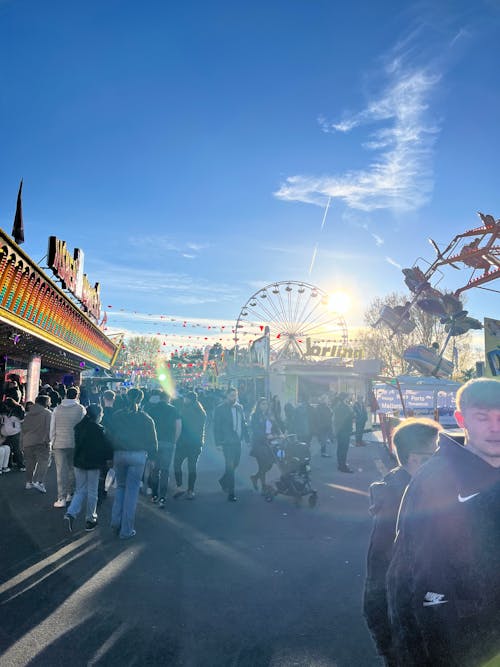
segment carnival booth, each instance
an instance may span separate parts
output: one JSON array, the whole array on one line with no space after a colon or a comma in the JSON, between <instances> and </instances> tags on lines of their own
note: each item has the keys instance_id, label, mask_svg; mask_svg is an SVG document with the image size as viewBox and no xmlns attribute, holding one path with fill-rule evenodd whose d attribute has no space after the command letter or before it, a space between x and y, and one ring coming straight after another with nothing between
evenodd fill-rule
<instances>
[{"instance_id":1,"label":"carnival booth","mask_svg":"<svg viewBox=\"0 0 500 667\"><path fill-rule=\"evenodd\" d=\"M99 284L91 286L83 269L83 253L77 249L73 254L69 253L64 242L53 237L49 239L48 264L58 285L0 228L0 382L13 373L26 380L26 400L34 400L38 393L40 382L52 382L78 383L83 369L88 368L107 370L111 367L118 352L119 345L107 337L99 323L100 313Z\"/></svg>"},{"instance_id":2,"label":"carnival booth","mask_svg":"<svg viewBox=\"0 0 500 667\"><path fill-rule=\"evenodd\" d=\"M393 416L423 416L438 419L443 426L451 428L456 427L456 422L453 415L455 408L455 396L460 384L454 381L439 378L407 375L409 376L400 376L392 380L375 382L373 388L379 407L379 411L382 417L386 415Z\"/></svg>"}]
</instances>

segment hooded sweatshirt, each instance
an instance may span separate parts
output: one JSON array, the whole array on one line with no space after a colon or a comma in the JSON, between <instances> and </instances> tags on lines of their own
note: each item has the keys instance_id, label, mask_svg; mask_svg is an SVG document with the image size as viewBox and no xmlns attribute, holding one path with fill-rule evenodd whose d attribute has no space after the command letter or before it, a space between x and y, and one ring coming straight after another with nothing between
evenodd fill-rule
<instances>
[{"instance_id":1,"label":"hooded sweatshirt","mask_svg":"<svg viewBox=\"0 0 500 667\"><path fill-rule=\"evenodd\" d=\"M364 593L364 615L380 654L390 656L392 643L391 634L387 611L387 601L385 581L388 568L390 563L396 532L398 513L404 491L411 480L410 474L402 467L397 467L389 472L381 481L373 483L370 487L370 512L374 518L367 558L367 572Z\"/></svg>"},{"instance_id":2,"label":"hooded sweatshirt","mask_svg":"<svg viewBox=\"0 0 500 667\"><path fill-rule=\"evenodd\" d=\"M63 399L60 405L55 408L52 417L50 431L50 435L53 449L73 449L75 445L74 426L80 422L86 413L86 409L79 403L78 399Z\"/></svg>"},{"instance_id":3,"label":"hooded sweatshirt","mask_svg":"<svg viewBox=\"0 0 500 667\"><path fill-rule=\"evenodd\" d=\"M436 667L479 667L495 656L500 656L500 471L445 434L441 434L437 453L418 470L407 489L401 504L395 546L386 581L389 615L399 665L407 667L425 665Z\"/></svg>"},{"instance_id":4,"label":"hooded sweatshirt","mask_svg":"<svg viewBox=\"0 0 500 667\"><path fill-rule=\"evenodd\" d=\"M27 413L21 427L22 441L23 448L28 448L37 445L50 445L50 429L52 414L50 410L39 404L35 403Z\"/></svg>"}]
</instances>

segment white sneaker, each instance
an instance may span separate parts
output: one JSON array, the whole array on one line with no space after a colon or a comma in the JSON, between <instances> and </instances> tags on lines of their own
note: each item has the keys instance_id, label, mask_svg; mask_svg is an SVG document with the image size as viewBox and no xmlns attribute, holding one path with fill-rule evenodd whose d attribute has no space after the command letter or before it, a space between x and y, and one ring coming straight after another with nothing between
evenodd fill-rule
<instances>
[{"instance_id":1,"label":"white sneaker","mask_svg":"<svg viewBox=\"0 0 500 667\"><path fill-rule=\"evenodd\" d=\"M45 483L37 482L33 482L33 487L37 489L38 491L42 493L46 493L46 488L44 484Z\"/></svg>"},{"instance_id":2,"label":"white sneaker","mask_svg":"<svg viewBox=\"0 0 500 667\"><path fill-rule=\"evenodd\" d=\"M27 490L32 489L34 487L33 483L27 482L26 481L25 488Z\"/></svg>"},{"instance_id":3,"label":"white sneaker","mask_svg":"<svg viewBox=\"0 0 500 667\"><path fill-rule=\"evenodd\" d=\"M53 507L60 508L65 508L66 506L66 500L63 498L59 498L58 500L54 502Z\"/></svg>"},{"instance_id":4,"label":"white sneaker","mask_svg":"<svg viewBox=\"0 0 500 667\"><path fill-rule=\"evenodd\" d=\"M11 471L12 470L8 467L6 467L2 469L3 474L4 473L7 473Z\"/></svg>"}]
</instances>

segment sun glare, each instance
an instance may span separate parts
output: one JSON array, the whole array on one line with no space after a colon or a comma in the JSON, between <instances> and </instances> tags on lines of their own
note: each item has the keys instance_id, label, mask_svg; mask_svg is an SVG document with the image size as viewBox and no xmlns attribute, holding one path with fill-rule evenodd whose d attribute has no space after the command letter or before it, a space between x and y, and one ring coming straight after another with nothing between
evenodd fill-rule
<instances>
[{"instance_id":1,"label":"sun glare","mask_svg":"<svg viewBox=\"0 0 500 667\"><path fill-rule=\"evenodd\" d=\"M328 307L330 311L335 312L342 314L346 313L351 307L351 299L349 295L345 292L341 291L336 291L329 296L329 300Z\"/></svg>"}]
</instances>

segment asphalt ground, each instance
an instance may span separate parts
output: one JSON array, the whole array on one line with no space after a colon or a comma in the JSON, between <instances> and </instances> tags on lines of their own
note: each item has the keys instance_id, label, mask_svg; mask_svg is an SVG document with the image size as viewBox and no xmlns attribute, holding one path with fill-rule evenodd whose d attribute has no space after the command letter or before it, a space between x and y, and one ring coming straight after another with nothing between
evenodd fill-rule
<instances>
[{"instance_id":1,"label":"asphalt ground","mask_svg":"<svg viewBox=\"0 0 500 667\"><path fill-rule=\"evenodd\" d=\"M54 509L55 469L49 469L46 495L24 488L24 473L13 472L0 476L0 499L2 510L0 554L0 666L6 667L26 665L54 667L64 665L210 667L368 667L380 664L360 610L370 524L367 488L391 463L377 435L366 434L375 441L362 448L350 447L348 460L355 474L338 473L334 458L324 459L314 452L311 475L319 496L316 508L296 507L290 498L278 496L270 504L252 489L249 476L255 469L255 461L245 453L237 475L238 503L229 503L217 484L223 465L221 453L209 444L200 457L196 499L192 501L169 499L163 512L145 496L140 497L136 521L137 536L128 542L116 539L109 528L112 492L99 509L99 526L94 532L84 533L84 517L80 516L71 535L65 528L62 509ZM276 470L268 478L278 478Z\"/></svg>"}]
</instances>

